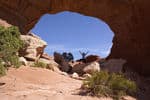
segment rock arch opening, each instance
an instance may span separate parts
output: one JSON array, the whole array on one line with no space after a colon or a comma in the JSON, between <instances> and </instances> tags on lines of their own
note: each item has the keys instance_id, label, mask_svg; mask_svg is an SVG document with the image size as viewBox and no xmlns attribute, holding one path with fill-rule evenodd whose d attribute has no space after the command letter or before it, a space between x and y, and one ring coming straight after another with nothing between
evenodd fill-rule
<instances>
[{"instance_id":1,"label":"rock arch opening","mask_svg":"<svg viewBox=\"0 0 150 100\"><path fill-rule=\"evenodd\" d=\"M65 52L69 52L73 53L75 59L81 59L81 55L80 55L79 51L85 52L89 51L89 55L97 55L103 58L105 58L110 54L111 48L113 43L112 42L114 34L108 25L103 21L96 18L82 15L81 14L67 11L66 11L55 14L47 14L43 15L35 26L31 31L32 32L36 34L46 41L48 44L48 45L45 50L48 54L53 55L54 52L56 51L61 53Z\"/></svg>"},{"instance_id":2,"label":"rock arch opening","mask_svg":"<svg viewBox=\"0 0 150 100\"><path fill-rule=\"evenodd\" d=\"M150 51L149 53L150 47L150 38L149 40L150 35L150 31L149 27L150 25L149 20L150 16L149 11L149 7L150 1L148 0L144 2L141 0L45 0L44 2L41 0L25 0L27 1L19 0L14 0L12 3L12 0L1 0L0 3L0 18L4 19L5 20L14 25L19 26L19 27L22 32L22 34L26 34L37 22L41 15L48 13L52 14L57 13L63 11L71 11L76 12L90 16L100 18L106 22L111 28L115 34L114 38L113 39L113 46L109 58L122 58L127 60L127 66L140 73L144 75L146 75L150 76L150 60L149 62L150 56Z\"/></svg>"}]
</instances>

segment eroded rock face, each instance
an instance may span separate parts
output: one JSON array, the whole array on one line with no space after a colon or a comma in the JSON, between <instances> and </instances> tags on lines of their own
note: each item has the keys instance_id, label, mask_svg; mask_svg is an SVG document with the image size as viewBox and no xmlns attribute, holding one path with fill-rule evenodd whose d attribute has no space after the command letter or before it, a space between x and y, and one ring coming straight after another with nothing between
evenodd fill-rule
<instances>
[{"instance_id":1,"label":"eroded rock face","mask_svg":"<svg viewBox=\"0 0 150 100\"><path fill-rule=\"evenodd\" d=\"M101 65L102 70L103 70L113 73L121 73L123 70L123 66L126 62L126 60L120 59L110 59L106 61L102 64Z\"/></svg>"},{"instance_id":2,"label":"eroded rock face","mask_svg":"<svg viewBox=\"0 0 150 100\"><path fill-rule=\"evenodd\" d=\"M94 62L94 61L98 62L102 59L97 55L90 55L85 58L86 63Z\"/></svg>"},{"instance_id":3,"label":"eroded rock face","mask_svg":"<svg viewBox=\"0 0 150 100\"><path fill-rule=\"evenodd\" d=\"M150 23L150 15L149 11L150 7L150 1L148 0L94 0L43 0L30 0L1 0L0 3L0 18L7 20L10 23L14 25L18 25L23 33L27 33L37 22L42 15L46 13L55 13L66 10L80 13L86 15L95 17L99 18L103 20L108 24L109 24L111 28L114 32L115 36L113 40L113 45L111 53L109 57L110 58L120 58L128 60L126 66L130 67L139 72L146 75L150 75L150 51L150 27L149 29Z\"/></svg>"},{"instance_id":4,"label":"eroded rock face","mask_svg":"<svg viewBox=\"0 0 150 100\"><path fill-rule=\"evenodd\" d=\"M60 65L60 70L64 72L69 72L71 69L71 65L70 67L69 62L66 61L60 53L54 52L54 61Z\"/></svg>"},{"instance_id":5,"label":"eroded rock face","mask_svg":"<svg viewBox=\"0 0 150 100\"><path fill-rule=\"evenodd\" d=\"M44 50L47 45L47 43L43 40L37 36L33 34L30 33L29 35L21 35L21 40L23 40L26 46L25 45L25 49L20 52L21 56L22 56L31 61L33 61L37 60L41 57L44 52Z\"/></svg>"}]
</instances>

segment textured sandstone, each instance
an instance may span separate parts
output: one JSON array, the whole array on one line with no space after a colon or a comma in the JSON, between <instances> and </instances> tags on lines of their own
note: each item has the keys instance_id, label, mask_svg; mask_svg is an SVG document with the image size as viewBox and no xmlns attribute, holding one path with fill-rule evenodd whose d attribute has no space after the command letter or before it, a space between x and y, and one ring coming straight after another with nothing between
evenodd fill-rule
<instances>
[{"instance_id":1,"label":"textured sandstone","mask_svg":"<svg viewBox=\"0 0 150 100\"><path fill-rule=\"evenodd\" d=\"M95 61L95 62L90 63L84 67L83 72L90 74L92 74L94 72L99 72L100 71L100 67L99 63Z\"/></svg>"},{"instance_id":2,"label":"textured sandstone","mask_svg":"<svg viewBox=\"0 0 150 100\"><path fill-rule=\"evenodd\" d=\"M21 55L22 53L22 57L23 56L27 59L33 61L37 60L44 52L44 50L47 45L47 43L43 40L38 37L38 36L31 34L33 35L21 35L21 40L23 40L24 41L26 46L25 50L22 50Z\"/></svg>"},{"instance_id":3,"label":"textured sandstone","mask_svg":"<svg viewBox=\"0 0 150 100\"><path fill-rule=\"evenodd\" d=\"M101 64L102 71L103 70L105 70L112 73L118 73L122 72L123 68L123 66L126 62L126 60L120 59L110 59Z\"/></svg>"},{"instance_id":4,"label":"textured sandstone","mask_svg":"<svg viewBox=\"0 0 150 100\"><path fill-rule=\"evenodd\" d=\"M0 0L0 18L6 20L10 23L14 25L18 25L23 33L27 33L37 22L42 15L46 13L55 13L67 10L70 11L77 12L82 14L99 18L106 22L106 23L110 25L111 29L115 32L115 36L113 40L113 45L111 53L109 57L110 58L120 58L128 60L126 66L128 66L144 74L150 75L150 43L150 27L149 29L150 23L150 16L149 12L150 6L150 1L148 0L43 0Z\"/></svg>"}]
</instances>

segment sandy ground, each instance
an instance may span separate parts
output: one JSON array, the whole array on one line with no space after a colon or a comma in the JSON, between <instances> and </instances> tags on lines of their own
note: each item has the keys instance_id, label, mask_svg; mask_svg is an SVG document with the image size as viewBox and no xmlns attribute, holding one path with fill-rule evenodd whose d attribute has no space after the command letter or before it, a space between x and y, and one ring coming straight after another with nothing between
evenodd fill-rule
<instances>
[{"instance_id":1,"label":"sandy ground","mask_svg":"<svg viewBox=\"0 0 150 100\"><path fill-rule=\"evenodd\" d=\"M46 69L45 69L26 67L25 66L18 69L10 68L6 76L0 78L0 83L5 83L5 85L1 85L0 88L0 100L113 100L109 98L99 98L87 96L84 96L78 95L79 88L81 87L82 81L73 79L67 76L61 75L59 74Z\"/></svg>"}]
</instances>

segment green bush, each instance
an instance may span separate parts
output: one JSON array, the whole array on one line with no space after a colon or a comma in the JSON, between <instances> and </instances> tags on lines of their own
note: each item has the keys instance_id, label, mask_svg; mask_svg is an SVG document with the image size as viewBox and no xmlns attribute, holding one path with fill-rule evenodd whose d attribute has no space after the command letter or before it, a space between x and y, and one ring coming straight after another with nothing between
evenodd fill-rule
<instances>
[{"instance_id":1,"label":"green bush","mask_svg":"<svg viewBox=\"0 0 150 100\"><path fill-rule=\"evenodd\" d=\"M2 60L0 58L0 77L6 74L5 69L6 71L6 69L2 63Z\"/></svg>"},{"instance_id":2,"label":"green bush","mask_svg":"<svg viewBox=\"0 0 150 100\"><path fill-rule=\"evenodd\" d=\"M31 66L34 67L38 67L43 68L47 68L47 64L46 64L42 62L36 62Z\"/></svg>"},{"instance_id":3,"label":"green bush","mask_svg":"<svg viewBox=\"0 0 150 100\"><path fill-rule=\"evenodd\" d=\"M102 72L97 72L92 74L92 77L90 77L85 80L84 79L83 87L88 90L88 91L94 95L99 96L107 96L105 97L109 96L115 99L119 99L120 97L128 94L129 95L134 95L135 92L136 94L136 88L137 90L136 84L134 82L127 79L121 74L117 74L113 73L114 74L109 74L108 72L100 71Z\"/></svg>"},{"instance_id":4,"label":"green bush","mask_svg":"<svg viewBox=\"0 0 150 100\"><path fill-rule=\"evenodd\" d=\"M12 26L8 28L7 28L0 26L0 57L3 63L4 61L5 63L5 67L7 67L13 65L18 68L20 66L18 54L19 49L23 47L23 42L20 38L20 33L18 28L14 26ZM2 66L1 68L3 69Z\"/></svg>"}]
</instances>

